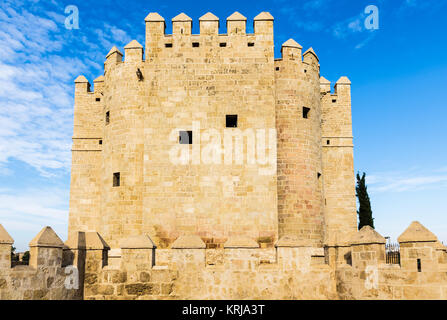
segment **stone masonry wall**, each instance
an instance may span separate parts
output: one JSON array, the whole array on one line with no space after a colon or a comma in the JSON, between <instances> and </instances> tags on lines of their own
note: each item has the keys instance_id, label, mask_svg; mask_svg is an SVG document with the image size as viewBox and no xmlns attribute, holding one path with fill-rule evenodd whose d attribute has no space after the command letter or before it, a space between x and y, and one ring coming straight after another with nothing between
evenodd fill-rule
<instances>
[{"instance_id":1,"label":"stone masonry wall","mask_svg":"<svg viewBox=\"0 0 447 320\"><path fill-rule=\"evenodd\" d=\"M385 264L385 239L369 227L365 227L350 239L349 252L352 258L346 264L334 263L327 264L322 250L310 247L278 246L274 248L259 248L258 244L247 238L230 239L222 249L206 249L206 244L197 237L181 237L174 242L172 249L156 249L148 236L142 237L143 241L134 242L136 248L125 248L128 244L122 246L119 262L100 268L105 261L101 250L86 256L86 278L84 295L86 299L280 299L380 299L393 300L432 299L447 299L447 248L434 240L421 240L414 236L412 242L401 242L401 265ZM422 260L422 270L417 270L417 258Z\"/></svg>"},{"instance_id":2,"label":"stone masonry wall","mask_svg":"<svg viewBox=\"0 0 447 320\"><path fill-rule=\"evenodd\" d=\"M20 265L12 267L11 260L11 248L13 240L0 223L0 300L70 300L82 298L82 290L71 289L67 289L65 283L67 276L72 273L71 268L66 274L66 267L62 267L63 249L63 243L57 236L52 229L48 227L44 228L30 244L30 261L28 266ZM82 282L78 285L82 288Z\"/></svg>"}]
</instances>

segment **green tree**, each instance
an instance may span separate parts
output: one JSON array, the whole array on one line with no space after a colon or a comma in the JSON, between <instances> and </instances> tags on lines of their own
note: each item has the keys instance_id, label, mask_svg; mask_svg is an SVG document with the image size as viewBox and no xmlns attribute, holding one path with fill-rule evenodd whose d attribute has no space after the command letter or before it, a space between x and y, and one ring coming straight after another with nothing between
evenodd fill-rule
<instances>
[{"instance_id":1,"label":"green tree","mask_svg":"<svg viewBox=\"0 0 447 320\"><path fill-rule=\"evenodd\" d=\"M26 262L28 263L30 258L30 254L29 251L27 251L23 254L22 259L23 260L21 261Z\"/></svg>"},{"instance_id":2,"label":"green tree","mask_svg":"<svg viewBox=\"0 0 447 320\"><path fill-rule=\"evenodd\" d=\"M359 205L359 210L357 211L359 219L359 223L358 227L359 231L363 226L370 225L374 230L374 218L372 217L372 213L370 199L368 194L365 179L366 175L364 172L361 178L358 172L357 174L357 178L356 195L358 199Z\"/></svg>"},{"instance_id":3,"label":"green tree","mask_svg":"<svg viewBox=\"0 0 447 320\"><path fill-rule=\"evenodd\" d=\"M16 248L13 246L11 246L11 260L14 261L18 261L18 254L17 256L15 252Z\"/></svg>"}]
</instances>

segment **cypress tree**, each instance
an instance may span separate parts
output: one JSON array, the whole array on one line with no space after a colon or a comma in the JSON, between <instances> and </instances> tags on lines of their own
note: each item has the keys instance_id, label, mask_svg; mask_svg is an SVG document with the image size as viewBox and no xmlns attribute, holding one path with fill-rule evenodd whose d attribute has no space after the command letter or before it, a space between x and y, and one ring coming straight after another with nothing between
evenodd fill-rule
<instances>
[{"instance_id":1,"label":"cypress tree","mask_svg":"<svg viewBox=\"0 0 447 320\"><path fill-rule=\"evenodd\" d=\"M372 217L372 213L369 195L368 196L367 188L365 180L366 175L364 172L361 178L358 172L357 174L357 178L356 195L358 199L359 203L359 209L357 212L359 219L359 223L358 227L359 231L363 226L370 225L374 230L374 218Z\"/></svg>"}]
</instances>

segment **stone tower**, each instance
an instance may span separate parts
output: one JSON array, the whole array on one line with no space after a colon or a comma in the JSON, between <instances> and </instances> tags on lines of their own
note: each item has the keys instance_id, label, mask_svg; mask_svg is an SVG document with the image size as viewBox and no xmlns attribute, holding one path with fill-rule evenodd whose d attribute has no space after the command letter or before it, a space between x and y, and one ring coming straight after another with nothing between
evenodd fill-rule
<instances>
[{"instance_id":1,"label":"stone tower","mask_svg":"<svg viewBox=\"0 0 447 320\"><path fill-rule=\"evenodd\" d=\"M307 51L302 56L302 47L291 38L282 45L282 59L276 61L276 123L278 135L278 201L279 235L283 236L292 237L301 244L321 247L323 243L323 232L324 222L322 196L322 163L321 140L321 109L319 79L319 67L318 58L312 48Z\"/></svg>"},{"instance_id":2,"label":"stone tower","mask_svg":"<svg viewBox=\"0 0 447 320\"><path fill-rule=\"evenodd\" d=\"M211 248L222 247L230 238L247 237L267 247L272 246L283 238L303 246L322 247L325 242L333 241L356 230L356 223L349 79L341 78L335 86L335 93L331 94L330 83L320 76L319 59L312 48L302 54L302 47L292 39L283 44L281 59L274 60L273 17L265 11L254 18L254 34L246 33L247 18L236 12L226 19L227 34L219 34L219 18L209 12L199 19L200 34L192 34L192 19L182 12L172 19L172 35L165 34L166 20L155 12L146 17L146 48L134 40L124 47L124 55L114 46L105 58L104 75L94 80L94 92L85 77L79 76L75 82L75 100L69 231L98 231L112 248L118 248L121 239L148 233L158 247L169 247L181 235L197 235Z\"/></svg>"}]
</instances>

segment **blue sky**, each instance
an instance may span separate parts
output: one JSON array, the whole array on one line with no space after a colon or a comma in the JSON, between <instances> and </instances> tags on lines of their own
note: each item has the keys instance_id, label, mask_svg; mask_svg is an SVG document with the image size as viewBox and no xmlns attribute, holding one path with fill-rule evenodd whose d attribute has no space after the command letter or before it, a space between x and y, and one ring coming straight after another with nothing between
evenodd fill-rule
<instances>
[{"instance_id":1,"label":"blue sky","mask_svg":"<svg viewBox=\"0 0 447 320\"><path fill-rule=\"evenodd\" d=\"M322 75L333 82L345 74L352 82L352 105L356 171L366 171L376 228L381 234L395 239L414 220L419 220L447 244L447 212L445 200L447 194L446 101L444 92L447 85L447 37L444 13L447 8L447 1L401 0L377 0L255 1L195 2L175 1L59 1L3 0L0 6L0 125L0 222L15 239L18 250L27 250L28 243L44 226L51 225L64 241L67 233L73 105L74 79L82 73L91 81L101 74L105 56L114 44L121 50L134 38L144 45L144 18L150 12L159 12L167 21L167 34L172 31L170 19L182 11L194 19L193 32L198 34L198 18L209 11L221 18L221 32L225 33L225 18L237 10L248 18L248 32L252 31L252 20L260 11L269 11L275 18L275 53L279 58L281 44L292 37L306 49L312 46L320 58ZM369 4L379 7L379 30L365 30L365 9ZM79 30L65 29L65 7L73 4L79 8Z\"/></svg>"}]
</instances>

